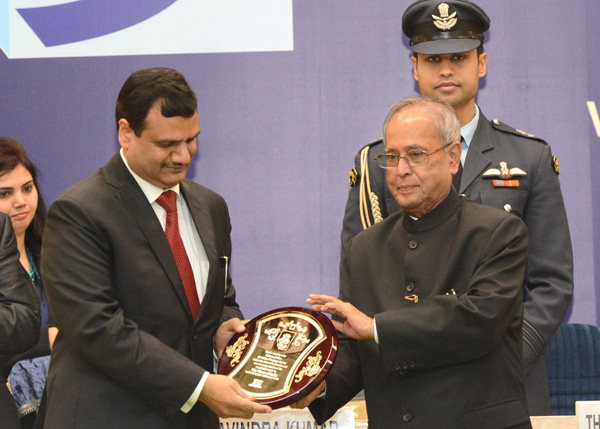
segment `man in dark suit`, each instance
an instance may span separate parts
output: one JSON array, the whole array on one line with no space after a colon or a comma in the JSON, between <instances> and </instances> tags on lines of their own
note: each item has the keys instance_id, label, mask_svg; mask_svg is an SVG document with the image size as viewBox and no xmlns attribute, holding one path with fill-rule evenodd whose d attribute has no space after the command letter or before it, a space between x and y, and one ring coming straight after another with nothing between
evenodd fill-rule
<instances>
[{"instance_id":1,"label":"man in dark suit","mask_svg":"<svg viewBox=\"0 0 600 429\"><path fill-rule=\"evenodd\" d=\"M36 344L39 337L40 325L39 300L27 274L23 269L19 261L19 254L11 220L6 214L0 212L0 355L14 354L23 352ZM6 385L6 381L0 371L0 429L20 429L19 419L15 403Z\"/></svg>"},{"instance_id":2,"label":"man in dark suit","mask_svg":"<svg viewBox=\"0 0 600 429\"><path fill-rule=\"evenodd\" d=\"M475 102L479 80L487 74L487 54L483 52L484 33L491 23L485 11L473 2L460 0L420 0L410 5L403 14L402 27L414 51L412 59L414 74L422 95L442 99L454 107L460 120L463 152L461 161L462 171L455 179L455 190L473 201L508 211L521 217L529 228L530 250L524 285L524 301L523 352L528 402L531 415L546 415L551 413L544 354L546 346L566 315L573 294L573 257L567 218L558 178L558 162L545 141L495 120L489 122ZM342 254L355 234L401 210L387 187L384 174L374 159L386 150L381 139L364 147L356 157L355 166L351 173L351 187L347 202L342 231Z\"/></svg>"},{"instance_id":3,"label":"man in dark suit","mask_svg":"<svg viewBox=\"0 0 600 429\"><path fill-rule=\"evenodd\" d=\"M501 210L481 205L459 196L452 187L452 176L458 172L461 152L459 121L451 107L442 101L421 97L410 97L393 106L384 123L385 152L379 159L380 166L386 171L389 188L402 210L359 234L349 243L342 265L340 298L313 294L307 301L314 309L335 315L334 325L347 337L340 340L338 357L326 379L326 394L309 405L311 411L321 425L364 387L370 428L414 428L530 428L524 389L521 353L521 331L523 316L522 285L526 264L528 241L526 227L519 217ZM322 390L322 385L297 405L303 406L311 402Z\"/></svg>"},{"instance_id":4,"label":"man in dark suit","mask_svg":"<svg viewBox=\"0 0 600 429\"><path fill-rule=\"evenodd\" d=\"M47 384L46 428L219 428L217 415L250 418L254 412L269 412L270 408L253 402L234 381L226 377L212 374L214 352L219 354L233 333L244 330L228 268L231 251L229 214L222 196L184 178L196 149L199 128L196 97L182 75L171 69L155 68L134 72L124 84L117 99L116 118L121 150L103 167L64 193L49 209L43 245L43 272L49 300L59 332L53 350Z\"/></svg>"}]
</instances>

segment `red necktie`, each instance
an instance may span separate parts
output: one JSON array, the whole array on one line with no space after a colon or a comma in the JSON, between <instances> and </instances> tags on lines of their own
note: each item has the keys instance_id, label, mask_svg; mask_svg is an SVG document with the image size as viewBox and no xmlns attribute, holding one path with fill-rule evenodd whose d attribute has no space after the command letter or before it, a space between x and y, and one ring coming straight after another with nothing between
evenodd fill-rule
<instances>
[{"instance_id":1,"label":"red necktie","mask_svg":"<svg viewBox=\"0 0 600 429\"><path fill-rule=\"evenodd\" d=\"M185 291L193 318L195 319L198 313L200 305L193 273L192 268L179 232L178 217L176 202L177 194L173 191L168 191L163 193L157 198L156 202L166 210L167 214L165 233L171 248Z\"/></svg>"}]
</instances>

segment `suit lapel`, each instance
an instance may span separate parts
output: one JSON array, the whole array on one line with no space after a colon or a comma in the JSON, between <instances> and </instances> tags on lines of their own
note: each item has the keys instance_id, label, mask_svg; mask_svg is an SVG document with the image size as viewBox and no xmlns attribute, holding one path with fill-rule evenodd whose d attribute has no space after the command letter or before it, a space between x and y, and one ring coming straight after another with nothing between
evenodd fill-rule
<instances>
[{"instance_id":1,"label":"suit lapel","mask_svg":"<svg viewBox=\"0 0 600 429\"><path fill-rule=\"evenodd\" d=\"M208 208L208 204L204 199L202 195L195 192L191 192L189 184L186 180L180 184L181 191L190 211L195 226L207 255L209 263L209 272L207 276L207 282L205 296L209 296L211 289L216 286L216 278L218 271L218 257L216 247L216 240L212 217ZM201 302L200 310L198 314L197 321L208 310Z\"/></svg>"},{"instance_id":2,"label":"suit lapel","mask_svg":"<svg viewBox=\"0 0 600 429\"><path fill-rule=\"evenodd\" d=\"M475 180L492 162L485 153L493 149L493 145L491 144L490 131L491 126L481 111L480 116L476 131L469 147L466 158L461 180L459 194L464 193Z\"/></svg>"},{"instance_id":3,"label":"suit lapel","mask_svg":"<svg viewBox=\"0 0 600 429\"><path fill-rule=\"evenodd\" d=\"M169 243L152 207L144 194L127 169L118 152L104 168L104 176L107 183L117 189L115 196L118 201L131 215L136 222L158 259L169 279L174 290L191 319L191 313L185 292Z\"/></svg>"}]
</instances>

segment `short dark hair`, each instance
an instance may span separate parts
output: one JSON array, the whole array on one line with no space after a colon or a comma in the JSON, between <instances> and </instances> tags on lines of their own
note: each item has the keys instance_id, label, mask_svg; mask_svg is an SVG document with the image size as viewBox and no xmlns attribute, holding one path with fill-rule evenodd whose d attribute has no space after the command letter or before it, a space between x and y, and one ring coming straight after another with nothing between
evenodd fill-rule
<instances>
[{"instance_id":1,"label":"short dark hair","mask_svg":"<svg viewBox=\"0 0 600 429\"><path fill-rule=\"evenodd\" d=\"M38 200L37 209L33 219L26 231L25 236L25 244L32 254L38 268L40 267L40 257L43 232L46 219L46 208L40 190L37 179L37 170L34 164L27 156L26 150L17 140L7 137L0 137L0 176L8 173L14 170L17 166L22 165L28 170L31 175L38 194Z\"/></svg>"},{"instance_id":2,"label":"short dark hair","mask_svg":"<svg viewBox=\"0 0 600 429\"><path fill-rule=\"evenodd\" d=\"M195 94L182 74L173 69L165 68L150 68L133 72L123 85L117 99L115 115L117 126L120 119L125 118L136 136L140 136L145 127L145 121L150 108L157 102L161 102L161 112L163 116L168 117L182 116L189 118L193 116L197 109L197 100Z\"/></svg>"},{"instance_id":3,"label":"short dark hair","mask_svg":"<svg viewBox=\"0 0 600 429\"><path fill-rule=\"evenodd\" d=\"M484 47L483 40L482 42L477 48L477 52L478 56L482 54L484 51Z\"/></svg>"}]
</instances>

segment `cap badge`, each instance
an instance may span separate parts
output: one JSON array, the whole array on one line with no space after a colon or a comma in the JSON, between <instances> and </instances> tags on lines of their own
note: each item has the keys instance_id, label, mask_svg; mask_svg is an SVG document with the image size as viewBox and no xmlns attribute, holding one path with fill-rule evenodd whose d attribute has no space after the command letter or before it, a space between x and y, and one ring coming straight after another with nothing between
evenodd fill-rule
<instances>
[{"instance_id":1,"label":"cap badge","mask_svg":"<svg viewBox=\"0 0 600 429\"><path fill-rule=\"evenodd\" d=\"M432 13L433 23L438 29L443 30L449 30L455 26L457 22L457 18L456 17L457 13L456 9L452 6L445 3L440 3L437 7L440 16L436 16L436 15Z\"/></svg>"},{"instance_id":2,"label":"cap badge","mask_svg":"<svg viewBox=\"0 0 600 429\"><path fill-rule=\"evenodd\" d=\"M502 161L498 163L499 168L491 168L487 170L483 173L483 177L489 178L493 177L497 177L503 179L509 179L515 176L525 176L526 172L521 169L517 167L511 168L508 167L508 162Z\"/></svg>"}]
</instances>

